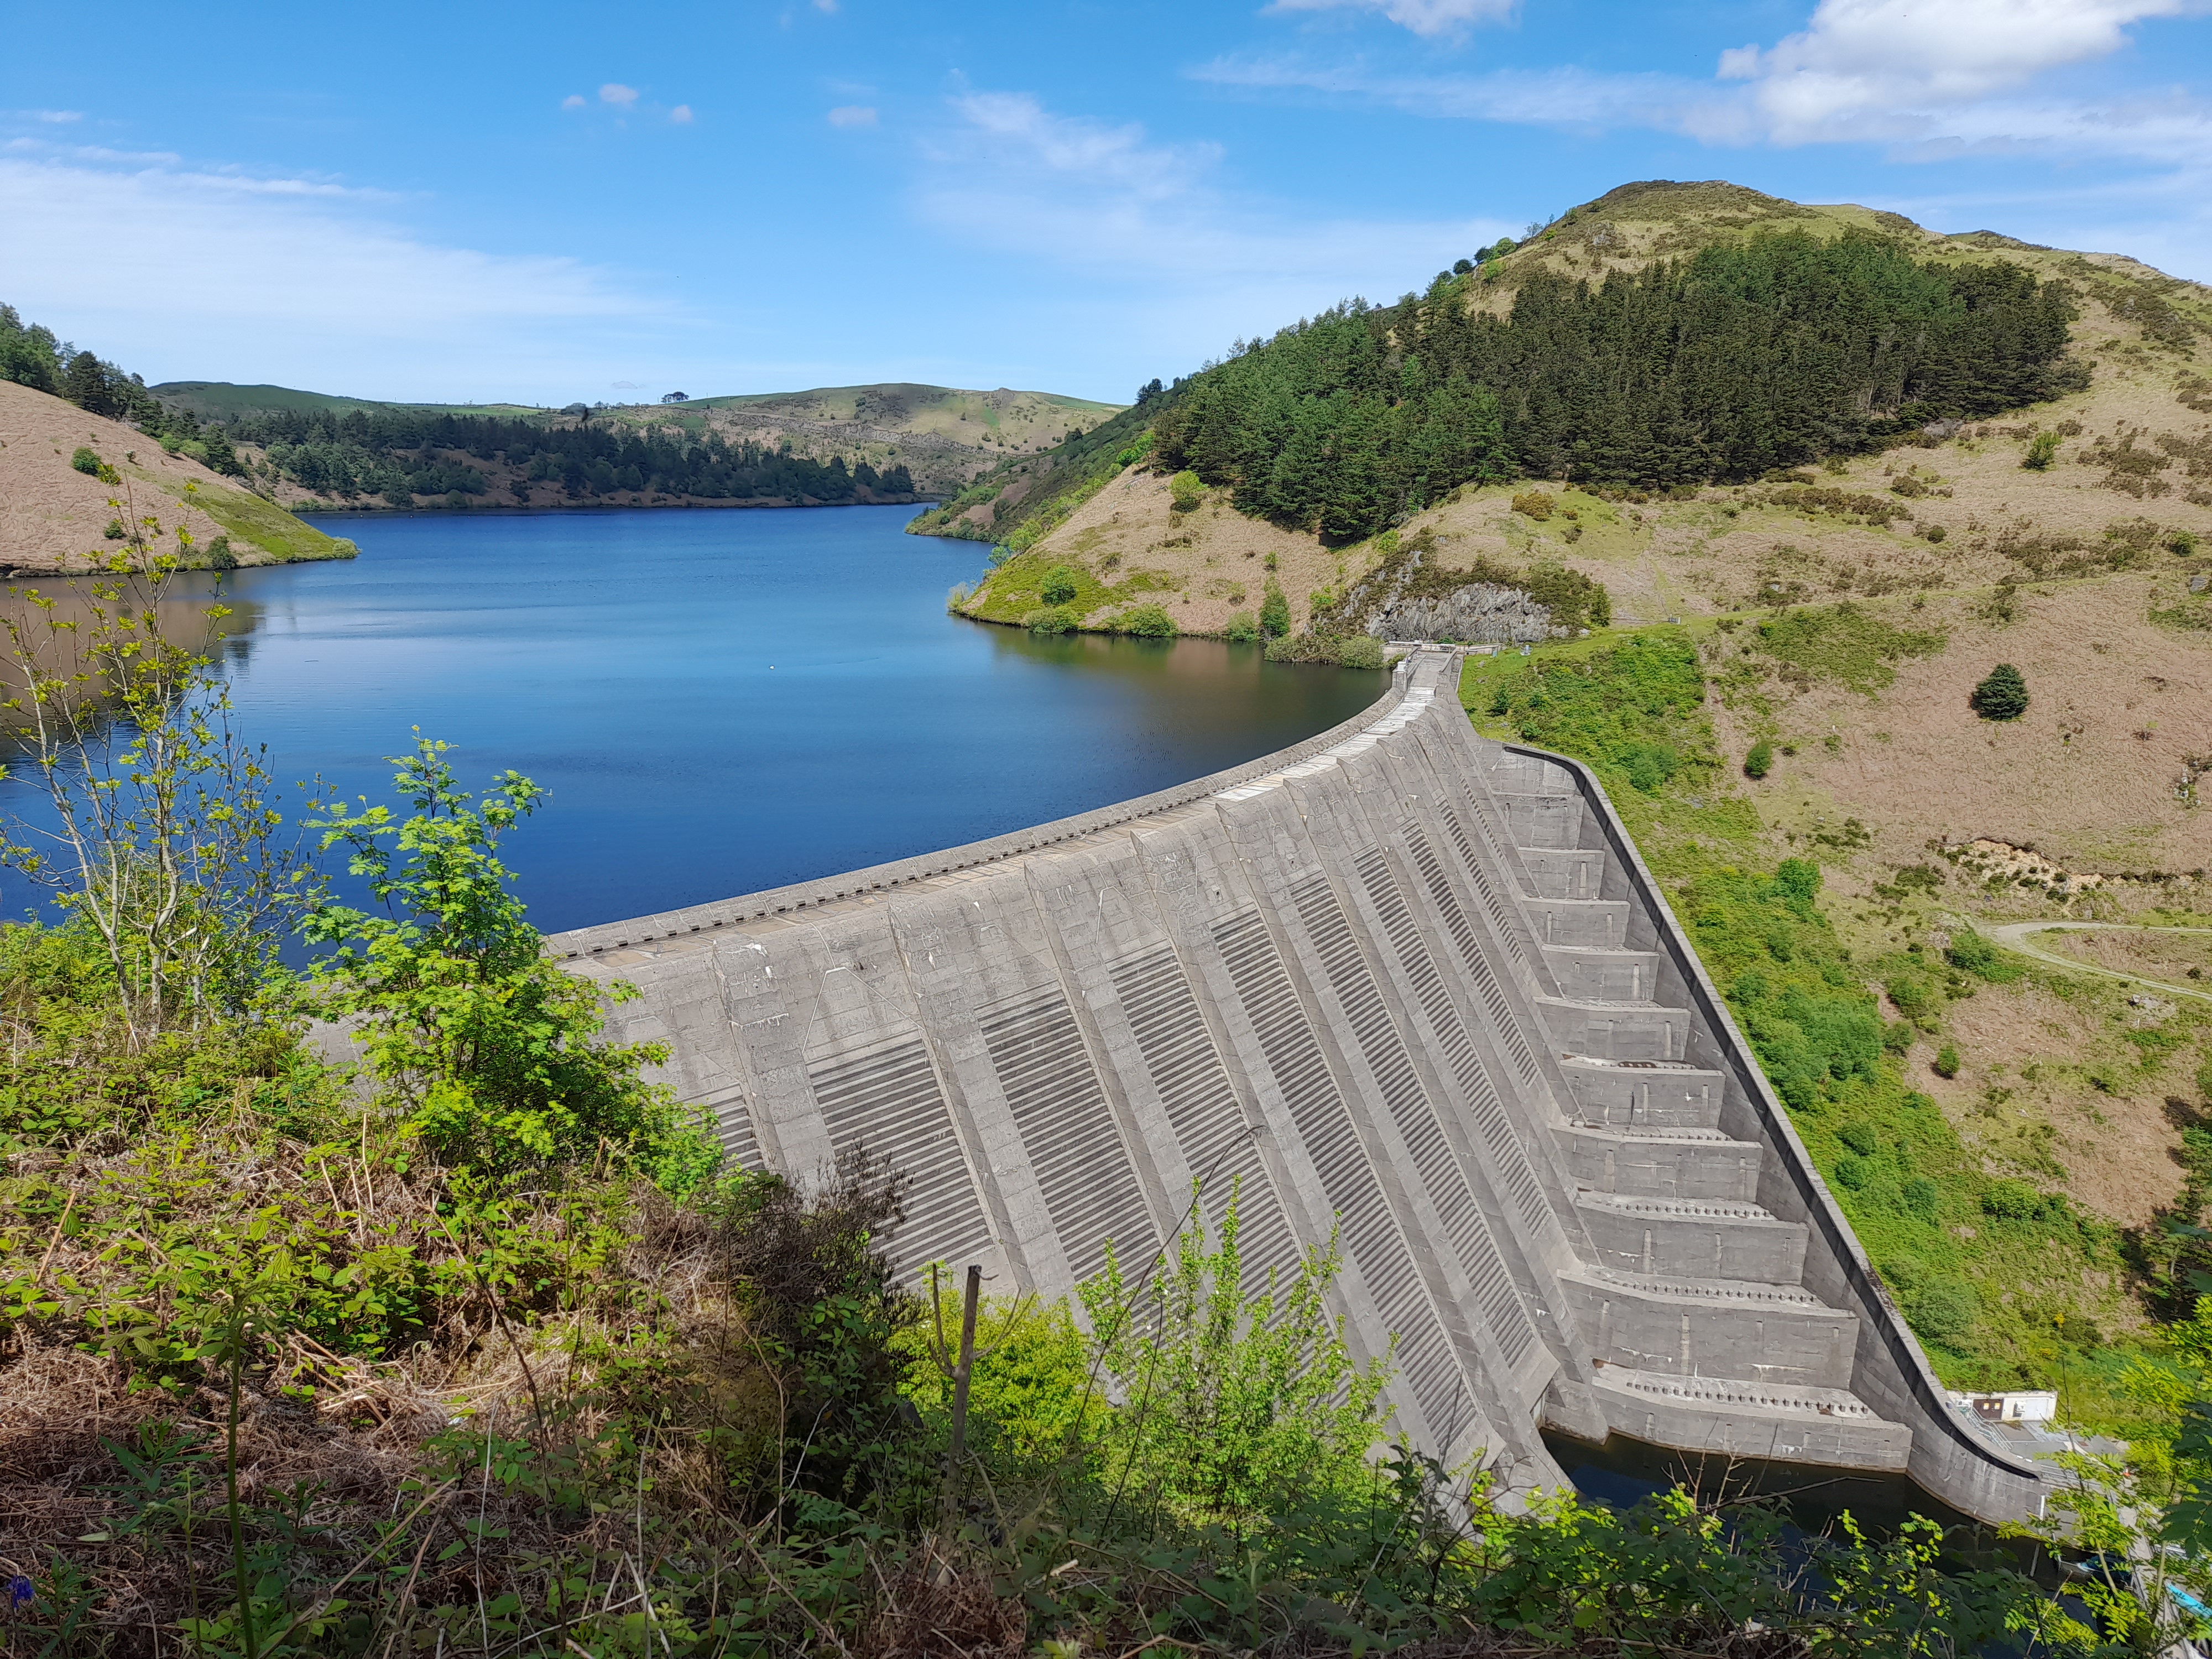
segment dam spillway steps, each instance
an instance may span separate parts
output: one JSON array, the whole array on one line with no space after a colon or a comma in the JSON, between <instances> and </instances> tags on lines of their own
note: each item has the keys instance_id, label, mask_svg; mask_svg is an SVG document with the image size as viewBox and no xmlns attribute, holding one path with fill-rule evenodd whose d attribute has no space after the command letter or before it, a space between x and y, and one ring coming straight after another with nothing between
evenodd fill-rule
<instances>
[{"instance_id":1,"label":"dam spillway steps","mask_svg":"<svg viewBox=\"0 0 2212 1659\"><path fill-rule=\"evenodd\" d=\"M1363 719L1214 779L965 848L550 940L580 974L637 984L643 996L610 1009L615 1035L670 1045L665 1080L713 1112L734 1159L808 1182L859 1148L894 1161L908 1182L907 1215L888 1243L901 1270L981 1261L995 1291L1065 1297L1106 1261L1146 1262L1196 1212L1218 1227L1234 1193L1249 1285L1335 1240L1343 1262L1333 1303L1361 1358L1393 1357L1395 1424L1422 1449L1455 1463L1480 1452L1512 1486L1560 1484L1540 1431L1626 1435L1687 1451L1903 1470L1967 1512L2007 1516L2036 1506L2036 1477L1956 1424L1591 776L1571 763L1480 738L1458 706L1456 653L1427 649L1399 665L1389 693Z\"/></svg>"}]
</instances>

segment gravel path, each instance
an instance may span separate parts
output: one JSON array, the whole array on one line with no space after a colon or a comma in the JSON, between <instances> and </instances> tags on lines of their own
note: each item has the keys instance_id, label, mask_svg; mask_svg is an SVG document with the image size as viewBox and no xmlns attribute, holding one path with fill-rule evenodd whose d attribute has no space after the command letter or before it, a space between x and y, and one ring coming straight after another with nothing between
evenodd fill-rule
<instances>
[{"instance_id":1,"label":"gravel path","mask_svg":"<svg viewBox=\"0 0 2212 1659\"><path fill-rule=\"evenodd\" d=\"M2051 932L2122 931L2145 933L2212 934L2212 927L2157 927L2119 923L2033 921L2002 925L1987 930L1987 936L2003 946L2034 958L2077 972L2099 975L2134 984L2155 991L2212 1001L2212 990L2192 989L2165 981L2147 978L2083 962L2043 950L2033 942L2033 935Z\"/></svg>"}]
</instances>

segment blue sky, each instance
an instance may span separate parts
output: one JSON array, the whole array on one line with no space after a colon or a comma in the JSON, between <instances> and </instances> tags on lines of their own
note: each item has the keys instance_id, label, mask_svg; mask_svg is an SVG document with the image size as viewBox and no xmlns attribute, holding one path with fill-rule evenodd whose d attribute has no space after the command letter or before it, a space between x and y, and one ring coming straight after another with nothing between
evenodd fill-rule
<instances>
[{"instance_id":1,"label":"blue sky","mask_svg":"<svg viewBox=\"0 0 2212 1659\"><path fill-rule=\"evenodd\" d=\"M2181 276L2212 277L2212 0L1753 0L1701 5L1566 0L1276 0L1272 3L836 0L639 5L110 6L97 15L12 0L0 77L0 299L148 377L264 380L386 398L611 400L900 379L1045 389L1113 399L1349 295L1392 300L1462 253L1632 178L1727 179L1806 201L1860 200L1950 231L1989 227L2042 243L2129 252Z\"/></svg>"}]
</instances>

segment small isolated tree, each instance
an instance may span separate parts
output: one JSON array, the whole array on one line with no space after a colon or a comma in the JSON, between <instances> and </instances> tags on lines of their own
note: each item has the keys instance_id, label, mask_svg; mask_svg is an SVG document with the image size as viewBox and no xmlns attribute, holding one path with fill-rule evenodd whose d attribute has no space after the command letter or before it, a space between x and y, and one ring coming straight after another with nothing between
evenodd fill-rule
<instances>
[{"instance_id":1,"label":"small isolated tree","mask_svg":"<svg viewBox=\"0 0 2212 1659\"><path fill-rule=\"evenodd\" d=\"M1170 481L1172 511L1188 512L1198 507L1205 498L1205 485L1195 472L1187 470L1175 473Z\"/></svg>"},{"instance_id":2,"label":"small isolated tree","mask_svg":"<svg viewBox=\"0 0 2212 1659\"><path fill-rule=\"evenodd\" d=\"M1079 574L1067 564L1054 565L1046 574L1041 585L1040 596L1046 605L1064 605L1076 598L1079 588Z\"/></svg>"},{"instance_id":3,"label":"small isolated tree","mask_svg":"<svg viewBox=\"0 0 2212 1659\"><path fill-rule=\"evenodd\" d=\"M394 757L397 787L413 812L403 820L384 805L323 803L323 847L343 846L381 914L325 901L310 912L302 931L311 942L339 947L316 964L314 975L325 1015L354 1022L384 1106L441 1162L492 1179L608 1152L644 1163L668 1184L690 1186L714 1161L670 1091L641 1079L640 1066L665 1060L665 1046L602 1043L600 997L620 1004L638 994L626 983L601 988L561 969L531 924L498 852L501 836L542 805L545 793L519 772L501 772L481 800L459 787L443 743L418 737L412 754Z\"/></svg>"},{"instance_id":4,"label":"small isolated tree","mask_svg":"<svg viewBox=\"0 0 2212 1659\"><path fill-rule=\"evenodd\" d=\"M2020 717L2029 706L2030 696L2021 672L2010 663L2000 663L1976 686L1970 700L1973 708L1984 720L2008 720Z\"/></svg>"},{"instance_id":5,"label":"small isolated tree","mask_svg":"<svg viewBox=\"0 0 2212 1659\"><path fill-rule=\"evenodd\" d=\"M1954 1043L1947 1042L1942 1046L1930 1065L1936 1074L1948 1079L1957 1077L1962 1066L1961 1057Z\"/></svg>"},{"instance_id":6,"label":"small isolated tree","mask_svg":"<svg viewBox=\"0 0 2212 1659\"><path fill-rule=\"evenodd\" d=\"M1753 744L1745 757L1742 769L1747 776L1754 780L1764 779L1771 770L1774 756L1773 746L1769 739L1762 738Z\"/></svg>"},{"instance_id":7,"label":"small isolated tree","mask_svg":"<svg viewBox=\"0 0 2212 1659\"><path fill-rule=\"evenodd\" d=\"M1279 583L1271 577L1266 583L1259 621L1261 633L1268 639L1282 638L1289 632L1291 618L1287 600Z\"/></svg>"},{"instance_id":8,"label":"small isolated tree","mask_svg":"<svg viewBox=\"0 0 2212 1659\"><path fill-rule=\"evenodd\" d=\"M1261 623L1250 611L1240 610L1231 613L1225 624L1224 637L1231 642L1249 643L1258 641L1261 636Z\"/></svg>"},{"instance_id":9,"label":"small isolated tree","mask_svg":"<svg viewBox=\"0 0 2212 1659\"><path fill-rule=\"evenodd\" d=\"M2048 470L2056 458L2061 441L2059 434L2054 431L2045 431L2033 435L2020 465L2026 470L2042 471Z\"/></svg>"},{"instance_id":10,"label":"small isolated tree","mask_svg":"<svg viewBox=\"0 0 2212 1659\"><path fill-rule=\"evenodd\" d=\"M1133 1504L1156 1505L1184 1519L1243 1522L1265 1516L1292 1493L1354 1486L1366 1480L1365 1455L1385 1431L1378 1413L1390 1362L1357 1363L1345 1344L1342 1318L1330 1315L1327 1298L1340 1264L1335 1244L1311 1252L1285 1283L1271 1269L1260 1292L1247 1297L1234 1193L1215 1238L1195 1219L1150 1271L1132 1281L1110 1251L1105 1270L1080 1287L1101 1377L1123 1405L1108 1423L1103 1471L1109 1486Z\"/></svg>"}]
</instances>

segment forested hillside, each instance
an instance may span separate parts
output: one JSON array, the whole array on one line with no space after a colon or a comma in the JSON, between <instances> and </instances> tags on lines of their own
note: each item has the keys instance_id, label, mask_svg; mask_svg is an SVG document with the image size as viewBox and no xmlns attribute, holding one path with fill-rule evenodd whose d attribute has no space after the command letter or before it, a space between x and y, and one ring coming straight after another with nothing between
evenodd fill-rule
<instances>
[{"instance_id":1,"label":"forested hillside","mask_svg":"<svg viewBox=\"0 0 2212 1659\"><path fill-rule=\"evenodd\" d=\"M2066 289L2002 262L1957 267L1915 260L1891 240L1855 232L1829 241L1785 230L1588 283L1544 271L1523 283L1503 318L1469 305L1473 271L1439 282L1426 296L1379 308L1352 302L1249 347L1198 376L1154 423L1157 463L1232 489L1238 508L1345 543L1373 534L1463 483L1524 476L1650 488L1749 479L1836 453L1855 453L1933 419L1984 416L2087 384L2081 371L2062 362L2073 311Z\"/></svg>"},{"instance_id":2,"label":"forested hillside","mask_svg":"<svg viewBox=\"0 0 2212 1659\"><path fill-rule=\"evenodd\" d=\"M290 410L240 416L224 428L235 441L257 447L272 473L301 491L329 501L409 506L423 497L513 505L599 501L800 501L830 503L913 499L914 482L904 465L878 471L864 461L848 470L842 455L824 462L750 443L731 443L716 432L696 436L678 426L625 427L582 416L555 420L459 416L393 408L373 410Z\"/></svg>"}]
</instances>

